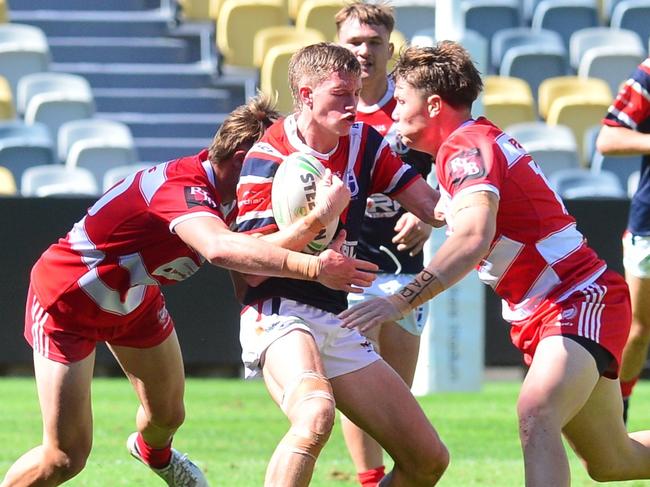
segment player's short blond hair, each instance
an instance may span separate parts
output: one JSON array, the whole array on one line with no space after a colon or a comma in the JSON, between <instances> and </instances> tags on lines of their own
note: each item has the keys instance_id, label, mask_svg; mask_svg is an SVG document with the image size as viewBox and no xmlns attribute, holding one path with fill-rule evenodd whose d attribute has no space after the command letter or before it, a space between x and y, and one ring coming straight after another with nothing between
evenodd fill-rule
<instances>
[{"instance_id":1,"label":"player's short blond hair","mask_svg":"<svg viewBox=\"0 0 650 487\"><path fill-rule=\"evenodd\" d=\"M349 74L360 77L362 68L353 53L346 48L333 43L322 42L301 48L292 57L289 63L288 72L289 83L294 103L294 109L299 110L301 106L299 91L300 86L306 84L316 86L334 73Z\"/></svg>"},{"instance_id":2,"label":"player's short blond hair","mask_svg":"<svg viewBox=\"0 0 650 487\"><path fill-rule=\"evenodd\" d=\"M480 72L476 68L469 54L460 44L450 41L443 41L432 47L409 47L401 53L394 70L394 75L397 80L403 80L409 85L424 92L428 96L434 94L438 95L447 103L455 107L471 107L483 88Z\"/></svg>"},{"instance_id":3,"label":"player's short blond hair","mask_svg":"<svg viewBox=\"0 0 650 487\"><path fill-rule=\"evenodd\" d=\"M354 19L358 20L360 24L384 26L390 36L394 28L395 22L393 8L386 3L380 2L372 4L361 1L356 1L344 6L335 16L335 21L338 33L342 24L350 19Z\"/></svg>"},{"instance_id":4,"label":"player's short blond hair","mask_svg":"<svg viewBox=\"0 0 650 487\"><path fill-rule=\"evenodd\" d=\"M238 107L230 113L217 132L209 149L209 160L214 164L231 157L235 152L241 148L247 149L260 139L268 127L281 116L275 109L273 101L267 96L260 93L255 97L251 98L247 103Z\"/></svg>"}]
</instances>

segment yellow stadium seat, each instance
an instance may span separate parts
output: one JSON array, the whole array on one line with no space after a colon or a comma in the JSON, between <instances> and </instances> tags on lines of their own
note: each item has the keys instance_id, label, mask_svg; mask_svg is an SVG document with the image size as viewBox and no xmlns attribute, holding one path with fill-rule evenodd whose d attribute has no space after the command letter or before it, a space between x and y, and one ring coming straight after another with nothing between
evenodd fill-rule
<instances>
[{"instance_id":1,"label":"yellow stadium seat","mask_svg":"<svg viewBox=\"0 0 650 487\"><path fill-rule=\"evenodd\" d=\"M328 41L334 41L336 37L336 26L334 20L335 15L345 4L344 0L304 0L299 8L295 22L296 27L302 29L311 28L322 32L325 37Z\"/></svg>"},{"instance_id":2,"label":"yellow stadium seat","mask_svg":"<svg viewBox=\"0 0 650 487\"><path fill-rule=\"evenodd\" d=\"M225 0L219 11L216 30L217 46L223 57L226 65L253 67L253 45L255 34L262 29L273 26L288 25L288 20L285 8L278 0Z\"/></svg>"},{"instance_id":3,"label":"yellow stadium seat","mask_svg":"<svg viewBox=\"0 0 650 487\"><path fill-rule=\"evenodd\" d=\"M534 102L531 90L528 84L525 80L519 78L502 76L487 76L484 80L484 90L483 103L485 116L492 121L499 127L504 128L515 123L535 121L535 117Z\"/></svg>"},{"instance_id":4,"label":"yellow stadium seat","mask_svg":"<svg viewBox=\"0 0 650 487\"><path fill-rule=\"evenodd\" d=\"M0 0L0 23L6 23L10 21L9 11L9 7L7 4L6 0Z\"/></svg>"},{"instance_id":5,"label":"yellow stadium seat","mask_svg":"<svg viewBox=\"0 0 650 487\"><path fill-rule=\"evenodd\" d=\"M293 100L288 81L288 65L292 55L303 46L300 44L282 44L270 48L265 58L260 71L260 88L262 92L277 99L276 107L279 112L286 114L293 112Z\"/></svg>"},{"instance_id":6,"label":"yellow stadium seat","mask_svg":"<svg viewBox=\"0 0 650 487\"><path fill-rule=\"evenodd\" d=\"M570 95L578 95L600 101L601 99L608 98L610 102L613 98L611 90L607 82L598 78L589 78L574 76L560 76L545 79L540 85L538 91L538 96L539 114L543 119L547 119L551 105L559 97Z\"/></svg>"},{"instance_id":7,"label":"yellow stadium seat","mask_svg":"<svg viewBox=\"0 0 650 487\"><path fill-rule=\"evenodd\" d=\"M253 51L253 62L256 67L261 68L265 57L270 48L277 45L286 44L292 44L304 46L321 42L326 40L322 33L314 29L299 29L293 26L285 25L287 26L278 26L266 28L261 30L255 35Z\"/></svg>"},{"instance_id":8,"label":"yellow stadium seat","mask_svg":"<svg viewBox=\"0 0 650 487\"><path fill-rule=\"evenodd\" d=\"M389 41L393 44L394 48L393 57L388 61L387 68L388 72L391 72L394 67L396 61L402 49L407 45L407 41L404 35L399 31L393 30L390 37Z\"/></svg>"},{"instance_id":9,"label":"yellow stadium seat","mask_svg":"<svg viewBox=\"0 0 650 487\"><path fill-rule=\"evenodd\" d=\"M17 188L15 180L13 175L11 171L6 167L0 166L0 195L9 196L17 194Z\"/></svg>"},{"instance_id":10,"label":"yellow stadium seat","mask_svg":"<svg viewBox=\"0 0 650 487\"><path fill-rule=\"evenodd\" d=\"M572 94L559 97L554 100L551 105L548 112L547 123L550 125L565 125L571 128L578 144L579 154L583 165L587 165L586 156L584 149L584 135L587 130L595 125L599 124L606 114L609 106L613 98L604 96L597 98L592 95L578 94Z\"/></svg>"},{"instance_id":11,"label":"yellow stadium seat","mask_svg":"<svg viewBox=\"0 0 650 487\"><path fill-rule=\"evenodd\" d=\"M181 7L184 19L189 20L205 21L210 20L210 6L211 0L178 0Z\"/></svg>"},{"instance_id":12,"label":"yellow stadium seat","mask_svg":"<svg viewBox=\"0 0 650 487\"><path fill-rule=\"evenodd\" d=\"M220 9L224 2L224 0L209 0L209 4L208 13L209 18L216 21L218 19L219 15Z\"/></svg>"},{"instance_id":13,"label":"yellow stadium seat","mask_svg":"<svg viewBox=\"0 0 650 487\"><path fill-rule=\"evenodd\" d=\"M290 20L291 19L295 21L296 17L297 19L298 12L302 4L306 0L287 0L287 9Z\"/></svg>"},{"instance_id":14,"label":"yellow stadium seat","mask_svg":"<svg viewBox=\"0 0 650 487\"><path fill-rule=\"evenodd\" d=\"M8 81L4 76L0 76L0 119L5 120L14 119L16 114L15 113L14 105L13 96L10 85Z\"/></svg>"}]
</instances>

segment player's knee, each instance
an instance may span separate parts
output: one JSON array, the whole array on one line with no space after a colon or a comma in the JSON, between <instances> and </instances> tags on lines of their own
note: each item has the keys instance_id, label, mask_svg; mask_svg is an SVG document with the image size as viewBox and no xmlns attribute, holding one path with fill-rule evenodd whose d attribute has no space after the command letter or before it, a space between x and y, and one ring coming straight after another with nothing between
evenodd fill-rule
<instances>
[{"instance_id":1,"label":"player's knee","mask_svg":"<svg viewBox=\"0 0 650 487\"><path fill-rule=\"evenodd\" d=\"M520 435L523 439L535 434L535 432L541 429L546 431L553 426L557 422L555 416L557 411L548 401L536 394L529 393L522 391L517 402L517 410Z\"/></svg>"},{"instance_id":2,"label":"player's knee","mask_svg":"<svg viewBox=\"0 0 650 487\"><path fill-rule=\"evenodd\" d=\"M158 411L152 411L150 422L160 429L172 431L176 431L183 423L185 419L185 411L184 404L181 402L177 404L170 404L165 408Z\"/></svg>"},{"instance_id":3,"label":"player's knee","mask_svg":"<svg viewBox=\"0 0 650 487\"><path fill-rule=\"evenodd\" d=\"M430 443L429 448L420 449L414 455L410 456L408 465L395 465L410 477L410 483L414 485L434 485L441 477L449 465L450 459L449 453L445 445L439 440Z\"/></svg>"},{"instance_id":4,"label":"player's knee","mask_svg":"<svg viewBox=\"0 0 650 487\"><path fill-rule=\"evenodd\" d=\"M607 482L624 479L625 477L624 473L619 471L619 469L613 464L602 462L593 462L583 461L584 465L590 478L598 482Z\"/></svg>"},{"instance_id":5,"label":"player's knee","mask_svg":"<svg viewBox=\"0 0 650 487\"><path fill-rule=\"evenodd\" d=\"M88 457L90 453L90 445L83 445L79 444L72 448L70 448L65 451L58 448L44 448L41 466L41 478L55 479L59 483L69 480L78 474L84 469Z\"/></svg>"}]
</instances>

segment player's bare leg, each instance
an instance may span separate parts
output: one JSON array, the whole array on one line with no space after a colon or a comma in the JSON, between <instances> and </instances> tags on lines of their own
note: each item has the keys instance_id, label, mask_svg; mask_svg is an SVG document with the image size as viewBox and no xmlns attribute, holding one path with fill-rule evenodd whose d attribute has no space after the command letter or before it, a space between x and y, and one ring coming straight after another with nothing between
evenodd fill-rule
<instances>
[{"instance_id":1,"label":"player's bare leg","mask_svg":"<svg viewBox=\"0 0 650 487\"><path fill-rule=\"evenodd\" d=\"M151 348L137 348L117 346L109 346L134 388L140 402L136 417L137 429L148 444L155 448L163 448L169 444L174 434L183 422L185 417L184 400L184 371L182 358L177 336L175 331L159 345Z\"/></svg>"},{"instance_id":2,"label":"player's bare leg","mask_svg":"<svg viewBox=\"0 0 650 487\"><path fill-rule=\"evenodd\" d=\"M645 364L650 344L650 279L638 278L626 272L626 280L629 286L632 309L632 324L627 342L623 351L620 373L623 395L625 399L631 394L634 384L641 373Z\"/></svg>"},{"instance_id":3,"label":"player's bare leg","mask_svg":"<svg viewBox=\"0 0 650 487\"><path fill-rule=\"evenodd\" d=\"M362 369L331 379L338 408L349 418L378 441L395 462L394 468L379 485L386 486L432 486L439 480L448 465L449 457L447 450L407 386L395 371L381 359Z\"/></svg>"},{"instance_id":4,"label":"player's bare leg","mask_svg":"<svg viewBox=\"0 0 650 487\"><path fill-rule=\"evenodd\" d=\"M617 480L650 479L650 431L641 431L628 434L622 419L622 406L618 381L601 377L587 402L577 415L565 426L564 432L567 439L593 479L601 482Z\"/></svg>"},{"instance_id":5,"label":"player's bare leg","mask_svg":"<svg viewBox=\"0 0 650 487\"><path fill-rule=\"evenodd\" d=\"M34 352L34 364L35 376L43 422L43 440L42 444L24 454L12 465L2 483L2 487L45 486L56 486L77 475L84 467L92 446L92 418L90 394L95 355L94 352L83 360L67 365L52 361Z\"/></svg>"},{"instance_id":6,"label":"player's bare leg","mask_svg":"<svg viewBox=\"0 0 650 487\"><path fill-rule=\"evenodd\" d=\"M412 385L418 356L420 337L409 333L395 322L383 324L370 330L367 335L384 360L396 371L410 388ZM345 415L341 415L341 422L344 438L357 472L368 472L383 466L383 452L381 446L368 434L348 419Z\"/></svg>"},{"instance_id":7,"label":"player's bare leg","mask_svg":"<svg viewBox=\"0 0 650 487\"><path fill-rule=\"evenodd\" d=\"M330 384L325 377L324 370L316 343L308 332L301 330L293 330L272 343L265 353L263 370L266 386L275 402L283 409L291 424L289 431L277 446L267 468L264 486L300 487L309 485L317 457L330 435L335 416L335 406Z\"/></svg>"},{"instance_id":8,"label":"player's bare leg","mask_svg":"<svg viewBox=\"0 0 650 487\"><path fill-rule=\"evenodd\" d=\"M570 476L568 459L562 441L562 429L585 405L598 381L599 376L595 360L587 350L573 340L560 336L552 336L542 339L538 346L533 361L522 386L517 405L519 420L519 431L524 457L526 483L527 487L540 487L544 486L565 487L570 485Z\"/></svg>"}]
</instances>

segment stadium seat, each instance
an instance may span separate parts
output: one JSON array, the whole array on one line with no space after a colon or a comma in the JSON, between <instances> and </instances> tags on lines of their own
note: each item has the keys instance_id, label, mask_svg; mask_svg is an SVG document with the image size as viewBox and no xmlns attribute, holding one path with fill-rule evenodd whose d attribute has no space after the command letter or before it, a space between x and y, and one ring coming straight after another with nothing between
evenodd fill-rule
<instances>
[{"instance_id":1,"label":"stadium seat","mask_svg":"<svg viewBox=\"0 0 650 487\"><path fill-rule=\"evenodd\" d=\"M611 27L613 28L630 30L636 32L644 41L650 38L650 3L646 0L624 0L616 5L612 13L611 22Z\"/></svg>"},{"instance_id":2,"label":"stadium seat","mask_svg":"<svg viewBox=\"0 0 650 487\"><path fill-rule=\"evenodd\" d=\"M537 95L540 84L546 79L550 77L555 77L567 75L568 65L567 54L564 47L552 46L523 45L510 48L505 54L499 69L500 76L508 76L522 78L528 83L534 96Z\"/></svg>"},{"instance_id":3,"label":"stadium seat","mask_svg":"<svg viewBox=\"0 0 650 487\"><path fill-rule=\"evenodd\" d=\"M626 48L603 46L590 49L584 55L578 68L578 76L582 78L596 78L601 79L608 83L612 93L617 93L622 83L626 81L636 68L645 58L644 51L632 46Z\"/></svg>"},{"instance_id":4,"label":"stadium seat","mask_svg":"<svg viewBox=\"0 0 650 487\"><path fill-rule=\"evenodd\" d=\"M288 81L288 68L289 60L296 51L303 46L299 44L282 44L273 47L268 51L261 68L260 75L260 87L261 91L269 96L277 97L276 107L279 112L285 114L293 113L293 100Z\"/></svg>"},{"instance_id":5,"label":"stadium seat","mask_svg":"<svg viewBox=\"0 0 650 487\"><path fill-rule=\"evenodd\" d=\"M627 187L628 181L631 175L636 171L640 169L642 158L640 155L628 155L622 156L604 155L596 150L591 161L591 171L597 173L605 171L616 175L622 187Z\"/></svg>"},{"instance_id":6,"label":"stadium seat","mask_svg":"<svg viewBox=\"0 0 650 487\"><path fill-rule=\"evenodd\" d=\"M49 70L50 58L50 52L47 38L41 29L33 26L13 23L0 24L0 72L8 81L15 95L18 80L27 74L45 71Z\"/></svg>"},{"instance_id":7,"label":"stadium seat","mask_svg":"<svg viewBox=\"0 0 650 487\"><path fill-rule=\"evenodd\" d=\"M533 98L529 85L523 80L518 78L495 76L486 76L484 81L483 104L485 116L497 125L503 128L521 122L535 121L535 111Z\"/></svg>"},{"instance_id":8,"label":"stadium seat","mask_svg":"<svg viewBox=\"0 0 650 487\"><path fill-rule=\"evenodd\" d=\"M12 196L17 194L17 188L15 179L12 172L7 168L3 166L0 166L0 196Z\"/></svg>"},{"instance_id":9,"label":"stadium seat","mask_svg":"<svg viewBox=\"0 0 650 487\"><path fill-rule=\"evenodd\" d=\"M478 69L482 72L487 73L489 68L487 65L489 61L488 41L479 33L470 29L465 29L460 35L457 41L467 49L472 57ZM416 31L411 40L410 45L425 47L430 47L436 45L438 41L436 38L434 28L430 28ZM395 56L398 56L398 44L394 42L395 48Z\"/></svg>"},{"instance_id":10,"label":"stadium seat","mask_svg":"<svg viewBox=\"0 0 650 487\"><path fill-rule=\"evenodd\" d=\"M208 15L208 16L211 20L216 21L219 17L221 6L223 5L224 1L225 0L209 0Z\"/></svg>"},{"instance_id":11,"label":"stadium seat","mask_svg":"<svg viewBox=\"0 0 650 487\"><path fill-rule=\"evenodd\" d=\"M403 34L398 30L394 29L391 33L389 40L389 42L393 44L394 48L393 54L392 58L388 62L387 67L387 71L390 72L393 70L396 61L402 49L406 46L408 42Z\"/></svg>"},{"instance_id":12,"label":"stadium seat","mask_svg":"<svg viewBox=\"0 0 650 487\"><path fill-rule=\"evenodd\" d=\"M313 29L322 33L327 41L333 42L336 37L336 25L333 19L336 13L345 5L344 0L304 0L299 8L295 23L296 27L300 30Z\"/></svg>"},{"instance_id":13,"label":"stadium seat","mask_svg":"<svg viewBox=\"0 0 650 487\"><path fill-rule=\"evenodd\" d=\"M579 161L576 140L570 128L563 126L550 126L543 122L536 122L520 123L507 127L506 132L519 142L533 158L546 176L563 169L579 167Z\"/></svg>"},{"instance_id":14,"label":"stadium seat","mask_svg":"<svg viewBox=\"0 0 650 487\"><path fill-rule=\"evenodd\" d=\"M518 0L462 0L461 5L465 21L465 27L479 33L488 41L488 50L494 34L500 30L518 27L521 25L520 10Z\"/></svg>"},{"instance_id":15,"label":"stadium seat","mask_svg":"<svg viewBox=\"0 0 650 487\"><path fill-rule=\"evenodd\" d=\"M547 119L551 105L559 97L570 95L580 95L586 98L591 98L600 101L606 99L608 104L613 100L613 96L608 84L603 80L595 78L585 78L574 76L560 76L558 77L550 77L544 80L540 85L538 91L538 103L539 113L542 119Z\"/></svg>"},{"instance_id":16,"label":"stadium seat","mask_svg":"<svg viewBox=\"0 0 650 487\"><path fill-rule=\"evenodd\" d=\"M182 16L184 20L195 21L207 21L211 20L210 13L210 8L211 0L178 0L178 3L181 9Z\"/></svg>"},{"instance_id":17,"label":"stadium seat","mask_svg":"<svg viewBox=\"0 0 650 487\"><path fill-rule=\"evenodd\" d=\"M583 139L583 152L585 161L589 161L588 162L590 166L593 160L596 150L596 141L602 126L600 123L598 123L586 129Z\"/></svg>"},{"instance_id":18,"label":"stadium seat","mask_svg":"<svg viewBox=\"0 0 650 487\"><path fill-rule=\"evenodd\" d=\"M217 20L216 37L217 46L223 57L225 64L234 66L253 67L253 44L256 33L264 28L282 25L288 25L288 20L285 8L277 2L272 0L225 0L219 12L219 16ZM333 19L329 19L333 26Z\"/></svg>"},{"instance_id":19,"label":"stadium seat","mask_svg":"<svg viewBox=\"0 0 650 487\"><path fill-rule=\"evenodd\" d=\"M109 169L104 174L102 182L102 190L105 192L117 183L121 181L130 175L143 169L151 168L153 164L141 163L137 163L135 164L116 166Z\"/></svg>"},{"instance_id":20,"label":"stadium seat","mask_svg":"<svg viewBox=\"0 0 650 487\"><path fill-rule=\"evenodd\" d=\"M624 53L626 48L629 50L640 51L643 56L645 49L642 40L634 31L622 29L615 29L607 27L591 27L578 30L573 33L570 38L569 51L570 63L573 68L577 70L585 53L591 49L605 46L611 48L619 47Z\"/></svg>"},{"instance_id":21,"label":"stadium seat","mask_svg":"<svg viewBox=\"0 0 650 487\"><path fill-rule=\"evenodd\" d=\"M16 118L14 99L12 91L8 81L4 76L0 76L0 120L7 120Z\"/></svg>"},{"instance_id":22,"label":"stadium seat","mask_svg":"<svg viewBox=\"0 0 650 487\"><path fill-rule=\"evenodd\" d=\"M491 59L492 67L497 73L501 64L505 54L510 48L523 45L544 46L555 46L557 50L564 51L564 45L562 39L558 33L553 31L543 29L539 30L534 30L528 27L515 27L500 30L495 33L492 38L491 49Z\"/></svg>"},{"instance_id":23,"label":"stadium seat","mask_svg":"<svg viewBox=\"0 0 650 487\"><path fill-rule=\"evenodd\" d=\"M640 178L640 170L635 170L629 177L627 183L627 194L629 198L632 198L635 194L637 190L639 184Z\"/></svg>"},{"instance_id":24,"label":"stadium seat","mask_svg":"<svg viewBox=\"0 0 650 487\"><path fill-rule=\"evenodd\" d=\"M99 187L94 177L90 171L84 168L68 168L62 165L54 164L53 165L37 166L33 166L26 169L21 178L21 195L28 197L63 196L95 196L99 194Z\"/></svg>"},{"instance_id":25,"label":"stadium seat","mask_svg":"<svg viewBox=\"0 0 650 487\"><path fill-rule=\"evenodd\" d=\"M403 0L399 2L394 2L395 28L401 32L407 40L411 40L414 35L419 31L429 29L433 29L435 25L436 11L434 2L410 1Z\"/></svg>"},{"instance_id":26,"label":"stadium seat","mask_svg":"<svg viewBox=\"0 0 650 487\"><path fill-rule=\"evenodd\" d=\"M63 73L46 72L27 75L19 80L17 90L17 106L18 112L23 114L25 122L29 124L39 122L46 124L54 137L63 123L70 120L91 118L94 114L95 106L92 91L88 82L81 76Z\"/></svg>"},{"instance_id":27,"label":"stadium seat","mask_svg":"<svg viewBox=\"0 0 650 487\"><path fill-rule=\"evenodd\" d=\"M548 177L549 183L554 190L563 198L569 199L588 198L598 197L601 198L626 198L626 192L615 175L607 171L603 171L598 173L591 172L585 169L577 169L567 169L555 172Z\"/></svg>"},{"instance_id":28,"label":"stadium seat","mask_svg":"<svg viewBox=\"0 0 650 487\"><path fill-rule=\"evenodd\" d=\"M23 171L30 166L51 164L55 162L54 143L47 126L39 123L28 125L20 121L6 121L0 123L0 165L10 169L16 181L20 181Z\"/></svg>"},{"instance_id":29,"label":"stadium seat","mask_svg":"<svg viewBox=\"0 0 650 487\"><path fill-rule=\"evenodd\" d=\"M0 0L0 23L5 23L10 22L10 17L9 8L7 4L6 0Z\"/></svg>"},{"instance_id":30,"label":"stadium seat","mask_svg":"<svg viewBox=\"0 0 650 487\"><path fill-rule=\"evenodd\" d=\"M291 44L304 46L326 41L324 34L317 30L313 29L300 29L294 26L281 26L269 27L261 30L256 33L254 41L253 54L253 62L256 67L261 68L266 55L269 49L274 46L282 44Z\"/></svg>"},{"instance_id":31,"label":"stadium seat","mask_svg":"<svg viewBox=\"0 0 650 487\"><path fill-rule=\"evenodd\" d=\"M611 98L596 98L579 94L563 96L556 98L550 106L546 122L550 125L566 125L570 127L579 145L579 153L583 164L586 164L585 154L582 146L585 132L591 127L601 121L611 102Z\"/></svg>"},{"instance_id":32,"label":"stadium seat","mask_svg":"<svg viewBox=\"0 0 650 487\"><path fill-rule=\"evenodd\" d=\"M127 125L115 121L98 119L89 119L85 120L75 120L64 123L60 128L58 134L58 152L60 160L65 161L65 165L71 168L76 167L84 167L90 170L98 182L102 181L106 171L113 167L134 164L137 160L137 155L133 138Z\"/></svg>"},{"instance_id":33,"label":"stadium seat","mask_svg":"<svg viewBox=\"0 0 650 487\"><path fill-rule=\"evenodd\" d=\"M595 27L599 25L599 14L595 2L591 0L544 0L537 5L534 11L531 24L533 29L546 29L558 32L562 38L566 48L568 49L570 38L572 33L578 30L589 27Z\"/></svg>"}]
</instances>

